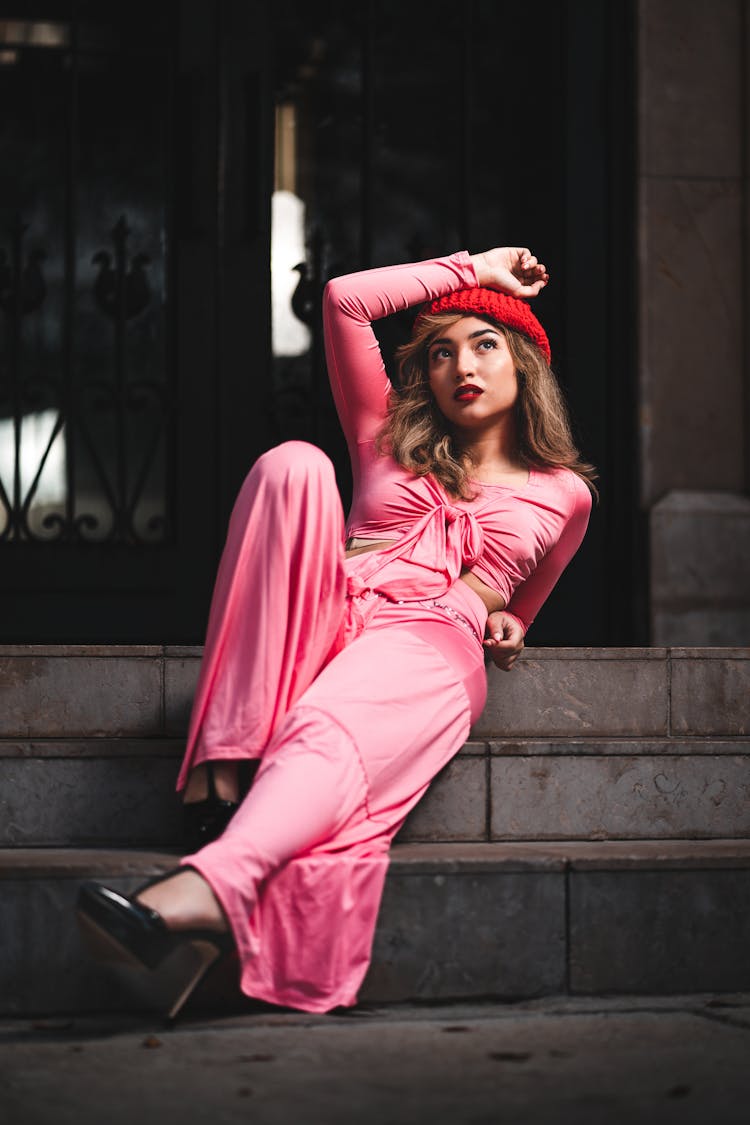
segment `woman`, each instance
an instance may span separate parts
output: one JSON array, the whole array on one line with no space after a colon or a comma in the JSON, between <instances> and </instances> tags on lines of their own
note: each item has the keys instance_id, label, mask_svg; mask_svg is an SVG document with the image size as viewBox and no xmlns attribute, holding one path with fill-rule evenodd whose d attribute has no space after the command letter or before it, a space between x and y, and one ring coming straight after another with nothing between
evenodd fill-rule
<instances>
[{"instance_id":1,"label":"woman","mask_svg":"<svg viewBox=\"0 0 750 1125\"><path fill-rule=\"evenodd\" d=\"M323 311L330 382L354 467L354 498L345 533L331 465L316 448L294 441L262 455L247 479L234 509L212 603L205 652L180 779L200 847L177 869L126 898L93 883L82 887L78 914L118 952L155 968L178 945L191 944L198 964L169 1014L174 1016L207 967L227 948L236 947L246 995L313 1012L353 1004L367 968L391 840L434 776L461 747L485 703L484 648L499 667L509 670L523 646L523 634L583 538L590 510L593 473L574 448L559 391L549 368L550 352L545 332L523 298L534 297L549 280L545 267L525 248L500 248L340 277L327 285ZM371 324L374 319L421 304L412 339L399 353L401 391L390 389ZM261 759L253 787L238 806L237 763L252 757Z\"/></svg>"}]
</instances>

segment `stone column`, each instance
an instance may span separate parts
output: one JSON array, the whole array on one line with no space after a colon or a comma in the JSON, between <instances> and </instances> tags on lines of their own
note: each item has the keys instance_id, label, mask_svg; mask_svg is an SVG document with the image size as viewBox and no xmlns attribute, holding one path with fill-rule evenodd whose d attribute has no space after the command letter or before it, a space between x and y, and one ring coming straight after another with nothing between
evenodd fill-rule
<instances>
[{"instance_id":1,"label":"stone column","mask_svg":"<svg viewBox=\"0 0 750 1125\"><path fill-rule=\"evenodd\" d=\"M651 642L658 645L740 645L750 643L750 501L747 496L746 279L746 58L747 0L638 0L639 146L639 377L641 500L650 522Z\"/></svg>"}]
</instances>

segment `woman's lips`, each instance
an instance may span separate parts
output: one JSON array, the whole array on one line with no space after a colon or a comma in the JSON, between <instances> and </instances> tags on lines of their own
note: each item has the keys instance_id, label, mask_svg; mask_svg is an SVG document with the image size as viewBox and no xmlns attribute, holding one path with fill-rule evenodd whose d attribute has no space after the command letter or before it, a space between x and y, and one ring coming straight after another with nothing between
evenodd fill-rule
<instances>
[{"instance_id":1,"label":"woman's lips","mask_svg":"<svg viewBox=\"0 0 750 1125\"><path fill-rule=\"evenodd\" d=\"M468 384L466 384L457 389L453 396L456 401L468 401L477 397L483 393L481 389L475 386Z\"/></svg>"}]
</instances>

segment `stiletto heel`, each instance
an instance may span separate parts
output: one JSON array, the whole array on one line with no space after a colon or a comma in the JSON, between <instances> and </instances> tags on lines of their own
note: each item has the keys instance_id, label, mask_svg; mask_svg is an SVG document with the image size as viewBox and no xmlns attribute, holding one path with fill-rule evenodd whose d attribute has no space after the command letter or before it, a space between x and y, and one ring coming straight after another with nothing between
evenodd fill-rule
<instances>
[{"instance_id":1,"label":"stiletto heel","mask_svg":"<svg viewBox=\"0 0 750 1125\"><path fill-rule=\"evenodd\" d=\"M232 817L239 806L239 802L221 798L216 793L213 762L206 762L208 790L206 798L196 802L183 804L183 819L185 842L190 852L195 852L222 835Z\"/></svg>"},{"instance_id":2,"label":"stiletto heel","mask_svg":"<svg viewBox=\"0 0 750 1125\"><path fill-rule=\"evenodd\" d=\"M166 1019L173 1020L210 969L232 950L234 943L230 933L201 928L174 931L169 929L158 912L136 901L136 896L149 887L187 869L182 867L150 880L128 898L98 883L88 882L81 886L77 902L77 918L94 955L101 959L118 962L152 970L157 969L178 950L188 950L188 967L177 987L178 995L169 1008Z\"/></svg>"}]
</instances>

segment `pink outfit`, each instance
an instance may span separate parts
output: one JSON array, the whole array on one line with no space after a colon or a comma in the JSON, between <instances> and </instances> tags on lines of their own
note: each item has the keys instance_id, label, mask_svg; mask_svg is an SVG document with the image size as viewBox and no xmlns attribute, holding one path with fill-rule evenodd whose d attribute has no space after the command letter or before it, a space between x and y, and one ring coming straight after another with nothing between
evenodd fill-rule
<instances>
[{"instance_id":1,"label":"pink outfit","mask_svg":"<svg viewBox=\"0 0 750 1125\"><path fill-rule=\"evenodd\" d=\"M414 477L375 451L373 440L383 421L389 386L370 321L477 281L466 253L424 263L370 271L329 282L324 309L329 375L354 467L354 499L346 531L353 537L394 540L391 547L345 559L343 518L331 464L318 449L296 441L262 455L249 475L235 505L214 592L205 651L178 788L195 765L210 759L262 758L253 786L221 839L182 861L204 874L230 921L240 957L242 990L253 997L314 1012L354 1003L368 964L391 840L434 776L461 747L484 705L486 690L482 644L487 612L481 599L459 577L464 566L501 593L526 628L582 540L591 504L587 487L567 470L534 471L521 489L479 484L475 501L452 501L431 477Z\"/></svg>"}]
</instances>

